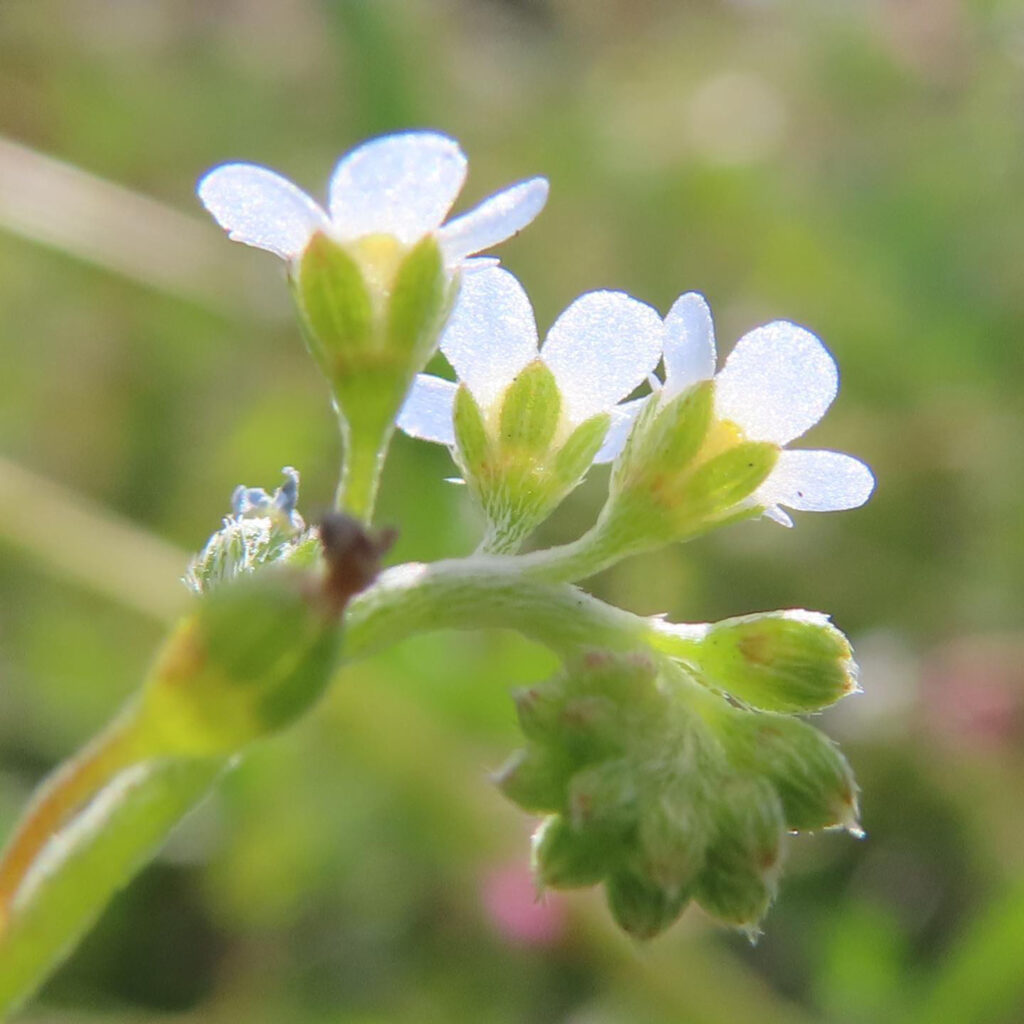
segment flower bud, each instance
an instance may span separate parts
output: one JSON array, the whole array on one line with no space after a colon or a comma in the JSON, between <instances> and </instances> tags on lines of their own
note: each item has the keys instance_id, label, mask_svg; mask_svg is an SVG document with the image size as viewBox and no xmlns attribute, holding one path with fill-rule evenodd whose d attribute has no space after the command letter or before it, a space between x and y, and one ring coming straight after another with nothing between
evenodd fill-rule
<instances>
[{"instance_id":1,"label":"flower bud","mask_svg":"<svg viewBox=\"0 0 1024 1024\"><path fill-rule=\"evenodd\" d=\"M543 813L557 811L563 808L567 788L573 769L572 763L563 751L534 746L518 752L496 773L494 780L506 797L525 810L532 813Z\"/></svg>"},{"instance_id":2,"label":"flower bud","mask_svg":"<svg viewBox=\"0 0 1024 1024\"><path fill-rule=\"evenodd\" d=\"M855 835L862 835L858 822L858 788L848 763L835 744L819 730L797 719L775 714L734 710L721 725L720 734L731 762L742 772L763 777L773 785L782 802L786 828L795 831L843 827Z\"/></svg>"},{"instance_id":3,"label":"flower bud","mask_svg":"<svg viewBox=\"0 0 1024 1024\"><path fill-rule=\"evenodd\" d=\"M541 886L561 889L585 887L599 883L605 877L608 867L607 847L602 837L595 837L592 833L576 828L561 815L552 815L543 822L534 834L531 859L535 877Z\"/></svg>"},{"instance_id":4,"label":"flower bud","mask_svg":"<svg viewBox=\"0 0 1024 1024\"><path fill-rule=\"evenodd\" d=\"M324 690L337 663L341 639L341 613L351 596L369 584L376 574L380 557L394 538L389 534L371 535L347 517L333 516L321 525L326 572L276 564L235 579L200 596L193 613L184 619L165 643L141 696L140 713L147 729L159 738L160 749L172 754L202 756L231 754L251 741L284 728L312 706Z\"/></svg>"},{"instance_id":5,"label":"flower bud","mask_svg":"<svg viewBox=\"0 0 1024 1024\"><path fill-rule=\"evenodd\" d=\"M636 939L650 939L662 932L678 918L690 898L689 891L669 889L641 877L635 873L625 869L611 876L605 884L607 902L617 925Z\"/></svg>"},{"instance_id":6,"label":"flower bud","mask_svg":"<svg viewBox=\"0 0 1024 1024\"><path fill-rule=\"evenodd\" d=\"M730 619L710 626L700 645L698 658L701 673L709 686L726 692L744 703L764 710L788 713L812 712L832 704L856 690L856 669L849 643L824 615L798 610L791 610Z\"/></svg>"},{"instance_id":7,"label":"flower bud","mask_svg":"<svg viewBox=\"0 0 1024 1024\"><path fill-rule=\"evenodd\" d=\"M763 779L732 779L721 789L715 815L717 833L707 852L706 862L694 894L699 903L709 912L728 924L749 930L754 928L768 910L776 891L784 823L783 811L779 797L769 782Z\"/></svg>"}]
</instances>

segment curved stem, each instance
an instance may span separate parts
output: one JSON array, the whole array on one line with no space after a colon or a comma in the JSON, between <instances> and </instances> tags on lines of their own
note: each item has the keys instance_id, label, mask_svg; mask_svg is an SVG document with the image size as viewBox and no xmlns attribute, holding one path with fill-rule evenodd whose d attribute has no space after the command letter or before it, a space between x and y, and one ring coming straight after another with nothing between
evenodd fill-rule
<instances>
[{"instance_id":1,"label":"curved stem","mask_svg":"<svg viewBox=\"0 0 1024 1024\"><path fill-rule=\"evenodd\" d=\"M132 706L76 755L64 763L43 782L0 856L0 934L2 934L23 881L30 869L51 839L72 814L123 770L144 756L147 749Z\"/></svg>"},{"instance_id":2,"label":"curved stem","mask_svg":"<svg viewBox=\"0 0 1024 1024\"><path fill-rule=\"evenodd\" d=\"M615 608L570 585L539 582L523 576L519 565L524 559L495 556L478 556L428 564L409 563L384 571L372 587L353 599L346 616L345 653L348 659L364 657L417 632L437 629L512 628L564 655L581 646L600 645L623 650L643 645L651 628L650 620Z\"/></svg>"}]
</instances>

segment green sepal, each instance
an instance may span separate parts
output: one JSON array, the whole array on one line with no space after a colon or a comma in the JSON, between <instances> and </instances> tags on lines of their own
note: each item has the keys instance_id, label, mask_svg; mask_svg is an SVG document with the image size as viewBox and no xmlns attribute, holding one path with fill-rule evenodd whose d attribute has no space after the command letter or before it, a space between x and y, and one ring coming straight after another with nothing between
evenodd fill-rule
<instances>
[{"instance_id":1,"label":"green sepal","mask_svg":"<svg viewBox=\"0 0 1024 1024\"><path fill-rule=\"evenodd\" d=\"M685 522L693 521L696 525L725 513L752 494L766 479L777 462L780 449L776 445L766 442L742 442L709 459L695 470L679 494L681 519Z\"/></svg>"},{"instance_id":2,"label":"green sepal","mask_svg":"<svg viewBox=\"0 0 1024 1024\"><path fill-rule=\"evenodd\" d=\"M439 245L433 235L425 235L406 255L395 276L387 312L387 329L388 348L404 359L405 365L410 366L409 379L423 368L435 348L446 316L457 291L449 286Z\"/></svg>"},{"instance_id":3,"label":"green sepal","mask_svg":"<svg viewBox=\"0 0 1024 1024\"><path fill-rule=\"evenodd\" d=\"M360 355L372 349L374 332L374 306L359 263L347 249L323 233L317 232L300 258L292 279L293 291L309 349L329 381L334 382L357 371L361 362Z\"/></svg>"},{"instance_id":4,"label":"green sepal","mask_svg":"<svg viewBox=\"0 0 1024 1024\"><path fill-rule=\"evenodd\" d=\"M621 870L612 875L605 884L607 902L616 923L626 932L635 938L643 940L655 937L671 925L680 915L690 898L690 893L684 890L675 891L656 884L628 870Z\"/></svg>"},{"instance_id":5,"label":"green sepal","mask_svg":"<svg viewBox=\"0 0 1024 1024\"><path fill-rule=\"evenodd\" d=\"M653 480L681 477L698 454L710 427L713 409L713 383L707 380L663 404L659 396L654 396L647 402L631 432L627 445L614 466L611 486L612 492L636 485L639 478Z\"/></svg>"},{"instance_id":6,"label":"green sepal","mask_svg":"<svg viewBox=\"0 0 1024 1024\"><path fill-rule=\"evenodd\" d=\"M602 447L612 419L608 413L599 413L580 424L576 427L555 454L553 465L554 474L565 487L574 488L593 463L595 457Z\"/></svg>"},{"instance_id":7,"label":"green sepal","mask_svg":"<svg viewBox=\"0 0 1024 1024\"><path fill-rule=\"evenodd\" d=\"M800 611L782 611L726 620L711 626L699 646L699 662L702 676L709 685L726 692L744 703L763 710L787 713L803 713L817 711L856 691L856 668L848 640L824 615Z\"/></svg>"},{"instance_id":8,"label":"green sepal","mask_svg":"<svg viewBox=\"0 0 1024 1024\"><path fill-rule=\"evenodd\" d=\"M553 373L540 359L536 359L521 370L507 388L503 397L499 417L498 444L508 457L537 459L545 455L557 430L561 409L561 395Z\"/></svg>"},{"instance_id":9,"label":"green sepal","mask_svg":"<svg viewBox=\"0 0 1024 1024\"><path fill-rule=\"evenodd\" d=\"M453 425L457 448L458 463L466 475L468 481L472 480L477 487L481 478L486 476L493 458L492 447L481 410L473 394L465 384L461 384L456 391L453 409Z\"/></svg>"},{"instance_id":10,"label":"green sepal","mask_svg":"<svg viewBox=\"0 0 1024 1024\"><path fill-rule=\"evenodd\" d=\"M608 855L605 843L576 828L561 815L552 815L543 822L534 834L532 845L531 862L535 877L542 886L560 889L579 888L596 884L603 880L608 871Z\"/></svg>"}]
</instances>

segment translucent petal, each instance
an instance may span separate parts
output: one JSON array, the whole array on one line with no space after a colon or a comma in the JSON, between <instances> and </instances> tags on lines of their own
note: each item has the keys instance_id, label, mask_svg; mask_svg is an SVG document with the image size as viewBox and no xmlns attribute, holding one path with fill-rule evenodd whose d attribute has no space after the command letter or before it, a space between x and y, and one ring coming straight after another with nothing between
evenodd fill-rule
<instances>
[{"instance_id":1,"label":"translucent petal","mask_svg":"<svg viewBox=\"0 0 1024 1024\"><path fill-rule=\"evenodd\" d=\"M611 411L612 421L604 442L594 459L595 464L611 462L620 454L628 438L634 424L645 403L649 400L650 396L645 396L614 407Z\"/></svg>"},{"instance_id":2,"label":"translucent petal","mask_svg":"<svg viewBox=\"0 0 1024 1024\"><path fill-rule=\"evenodd\" d=\"M666 397L670 398L680 393L699 381L710 379L714 376L716 357L714 327L710 309L702 294L691 292L683 295L675 302L665 319L666 334L664 352Z\"/></svg>"},{"instance_id":3,"label":"translucent petal","mask_svg":"<svg viewBox=\"0 0 1024 1024\"><path fill-rule=\"evenodd\" d=\"M546 179L538 177L517 184L489 198L473 209L445 225L440 232L442 249L448 262L455 265L469 255L485 250L514 235L534 220L545 204L550 189Z\"/></svg>"},{"instance_id":4,"label":"translucent petal","mask_svg":"<svg viewBox=\"0 0 1024 1024\"><path fill-rule=\"evenodd\" d=\"M419 439L454 446L455 442L453 423L453 405L457 387L454 383L431 375L418 373L396 423L406 434Z\"/></svg>"},{"instance_id":5,"label":"translucent petal","mask_svg":"<svg viewBox=\"0 0 1024 1024\"><path fill-rule=\"evenodd\" d=\"M776 505L766 508L763 514L764 518L770 519L778 524L787 528L792 528L794 525L792 518L780 507Z\"/></svg>"},{"instance_id":6,"label":"translucent petal","mask_svg":"<svg viewBox=\"0 0 1024 1024\"><path fill-rule=\"evenodd\" d=\"M466 383L483 409L487 409L525 365L537 357L538 339L532 308L523 287L511 273L498 267L473 273L463 279L458 299L440 343L440 348L454 368L459 380Z\"/></svg>"},{"instance_id":7,"label":"translucent petal","mask_svg":"<svg viewBox=\"0 0 1024 1024\"><path fill-rule=\"evenodd\" d=\"M807 330L788 322L776 321L747 333L739 340L716 379L716 407L719 416L736 422L751 440L763 440L783 444L801 435L820 419L834 399L838 385L838 371L833 358L818 338Z\"/></svg>"},{"instance_id":8,"label":"translucent petal","mask_svg":"<svg viewBox=\"0 0 1024 1024\"><path fill-rule=\"evenodd\" d=\"M495 257L476 257L463 260L460 265L461 272L465 275L500 266L500 260Z\"/></svg>"},{"instance_id":9,"label":"translucent petal","mask_svg":"<svg viewBox=\"0 0 1024 1024\"><path fill-rule=\"evenodd\" d=\"M409 132L379 138L363 144L341 159L332 176L329 189L329 208L336 235L343 240L376 233L392 234L407 245L437 228L443 221L462 187L466 173L466 159L456 142L441 134L430 132Z\"/></svg>"},{"instance_id":10,"label":"translucent petal","mask_svg":"<svg viewBox=\"0 0 1024 1024\"><path fill-rule=\"evenodd\" d=\"M554 374L561 390L566 414L570 422L578 423L599 412L606 411L645 380L661 357L664 328L661 318L653 308L621 292L599 291L582 295L564 311L551 328L542 350L542 357Z\"/></svg>"},{"instance_id":11,"label":"translucent petal","mask_svg":"<svg viewBox=\"0 0 1024 1024\"><path fill-rule=\"evenodd\" d=\"M757 503L768 506L783 505L789 508L806 511L828 511L855 508L865 503L873 492L875 481L869 467L859 460L846 454L824 450L782 450L771 474L758 491L756 497Z\"/></svg>"},{"instance_id":12,"label":"translucent petal","mask_svg":"<svg viewBox=\"0 0 1024 1024\"><path fill-rule=\"evenodd\" d=\"M303 192L286 179L264 167L243 163L233 163L214 168L200 180L196 190L202 203L233 240L270 251L286 259L293 258L301 254L315 230L327 228L327 218L318 205Z\"/></svg>"}]
</instances>

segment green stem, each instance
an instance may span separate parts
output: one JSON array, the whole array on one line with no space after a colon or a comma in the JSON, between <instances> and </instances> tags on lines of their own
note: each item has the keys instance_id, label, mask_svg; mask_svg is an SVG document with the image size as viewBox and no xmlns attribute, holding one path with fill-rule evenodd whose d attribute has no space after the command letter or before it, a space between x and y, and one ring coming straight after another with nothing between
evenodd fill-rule
<instances>
[{"instance_id":1,"label":"green stem","mask_svg":"<svg viewBox=\"0 0 1024 1024\"><path fill-rule=\"evenodd\" d=\"M144 757L149 749L147 736L141 732L133 704L81 751L63 764L42 783L0 856L0 934L3 934L24 879L51 839L75 812L124 769Z\"/></svg>"},{"instance_id":2,"label":"green stem","mask_svg":"<svg viewBox=\"0 0 1024 1024\"><path fill-rule=\"evenodd\" d=\"M386 456L394 430L393 424L380 432L371 431L353 433L339 413L344 449L341 475L335 498L335 508L367 524L372 521L381 476Z\"/></svg>"},{"instance_id":3,"label":"green stem","mask_svg":"<svg viewBox=\"0 0 1024 1024\"><path fill-rule=\"evenodd\" d=\"M146 763L123 773L66 828L59 843L47 848L34 866L13 907L13 913L0 937L0 1018L4 1018L29 998L93 923L114 894L146 863L180 819L205 795L223 769L225 761L174 761Z\"/></svg>"},{"instance_id":4,"label":"green stem","mask_svg":"<svg viewBox=\"0 0 1024 1024\"><path fill-rule=\"evenodd\" d=\"M417 632L439 629L511 628L563 655L580 646L600 645L618 649L641 647L651 631L650 620L619 610L570 585L541 583L523 576L519 566L522 559L497 556L477 556L428 564L409 563L384 571L373 586L352 600L346 617L345 652L348 659L362 658Z\"/></svg>"}]
</instances>

